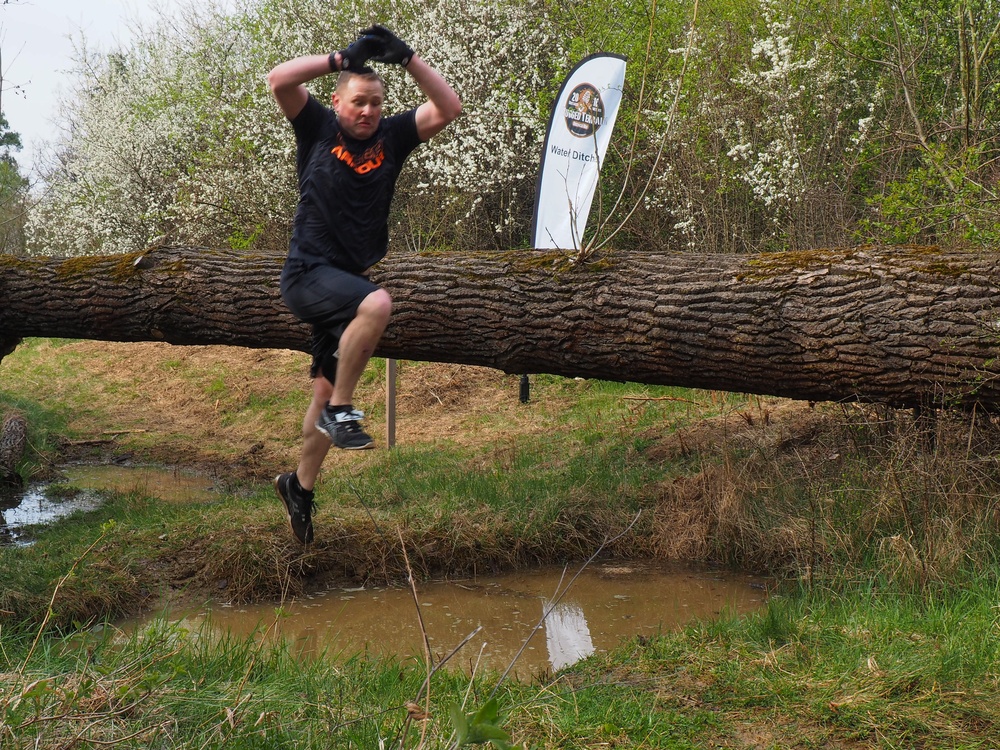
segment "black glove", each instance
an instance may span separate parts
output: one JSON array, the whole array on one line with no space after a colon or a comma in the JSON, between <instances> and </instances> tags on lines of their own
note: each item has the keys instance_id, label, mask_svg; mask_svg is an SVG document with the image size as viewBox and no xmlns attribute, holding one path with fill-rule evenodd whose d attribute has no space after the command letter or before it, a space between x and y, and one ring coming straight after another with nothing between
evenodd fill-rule
<instances>
[{"instance_id":1,"label":"black glove","mask_svg":"<svg viewBox=\"0 0 1000 750\"><path fill-rule=\"evenodd\" d=\"M361 32L363 38L375 37L380 43L382 48L380 52L371 55L369 59L377 62L400 65L406 67L415 53L413 49L388 29L380 25L374 25Z\"/></svg>"},{"instance_id":2,"label":"black glove","mask_svg":"<svg viewBox=\"0 0 1000 750\"><path fill-rule=\"evenodd\" d=\"M354 72L366 72L370 69L364 64L370 59L377 59L377 55L384 53L384 42L374 35L363 34L344 50L340 50L341 60L340 70ZM331 70L334 70L332 55L331 56Z\"/></svg>"}]
</instances>

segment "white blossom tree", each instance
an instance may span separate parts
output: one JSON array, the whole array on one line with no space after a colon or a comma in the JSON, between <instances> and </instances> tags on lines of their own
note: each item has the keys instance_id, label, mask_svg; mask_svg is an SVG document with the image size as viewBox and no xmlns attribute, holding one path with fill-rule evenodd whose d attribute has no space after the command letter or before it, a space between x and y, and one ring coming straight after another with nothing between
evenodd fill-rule
<instances>
[{"instance_id":1,"label":"white blossom tree","mask_svg":"<svg viewBox=\"0 0 1000 750\"><path fill-rule=\"evenodd\" d=\"M543 124L536 92L546 87L546 62L558 47L542 6L439 0L434 3L381 3L361 0L339 4L333 14L328 2L268 0L230 13L199 3L145 31L131 49L104 56L82 53L77 68L78 85L66 102L67 132L57 147L57 163L47 176L48 189L28 228L34 251L64 254L125 251L155 240L240 247L284 245L296 198L293 133L267 91L265 73L281 59L344 47L374 18L393 27L456 86L469 113L426 148L418 149L400 187L408 204L397 213L404 239L421 245L471 233L509 239L530 205ZM419 104L419 93L402 71L386 69L389 110ZM335 80L332 76L309 84L318 97L327 100ZM442 221L427 221L430 211L449 219L442 237Z\"/></svg>"},{"instance_id":2,"label":"white blossom tree","mask_svg":"<svg viewBox=\"0 0 1000 750\"><path fill-rule=\"evenodd\" d=\"M625 95L585 240L595 238L609 248L739 252L947 238L986 241L1000 236L996 182L1000 171L1000 29L995 22L996 0L964 0L953 10L921 0L898 7L883 0L782 4L774 0L713 0L671 4L648 0L348 0L227 0L226 11L209 3L192 4L143 31L130 49L99 56L82 49L64 113L65 135L52 151L46 190L27 227L29 248L44 254L112 253L158 241L276 250L285 248L296 197L293 132L271 99L264 76L273 65L292 56L341 49L372 21L392 27L453 83L463 101L464 115L428 146L417 150L401 178L392 220L395 249L503 249L526 246L544 130L553 98L567 69L590 53L607 50L629 59ZM386 67L387 112L398 111L422 100L404 71ZM335 82L331 75L309 83L311 91L325 101Z\"/></svg>"}]
</instances>

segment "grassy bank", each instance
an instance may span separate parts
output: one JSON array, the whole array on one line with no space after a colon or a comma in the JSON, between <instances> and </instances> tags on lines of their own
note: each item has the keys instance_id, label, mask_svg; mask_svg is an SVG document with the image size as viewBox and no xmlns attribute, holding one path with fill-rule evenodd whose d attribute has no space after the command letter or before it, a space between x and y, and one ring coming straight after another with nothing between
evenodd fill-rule
<instances>
[{"instance_id":1,"label":"grassy bank","mask_svg":"<svg viewBox=\"0 0 1000 750\"><path fill-rule=\"evenodd\" d=\"M20 467L24 475L53 476L66 457L184 463L213 475L220 492L210 501L166 503L136 494L112 494L104 506L36 530L31 547L0 549L4 583L0 596L0 742L4 747L69 746L74 738L129 747L377 747L381 741L440 748L494 692L500 713L470 720L483 731L496 724L525 747L1000 747L997 594L997 429L988 417L945 414L919 422L910 413L855 406L817 406L750 397L534 376L531 403L517 402L517 378L476 368L402 363L396 449L330 456L318 491L317 542L306 550L292 541L269 479L294 464L308 386L305 358L297 353L33 340L0 362L0 408L28 415L31 449ZM682 632L624 642L619 650L527 684L439 671L422 691L427 665L333 658L304 661L266 640L217 640L164 625L126 638L99 624L144 606L216 596L234 601L285 600L333 582L373 583L444 575L465 575L548 562L580 563L600 548L603 555L708 562L771 575L780 583L765 610L751 617L694 624ZM383 446L385 379L373 366L358 398Z\"/></svg>"},{"instance_id":2,"label":"grassy bank","mask_svg":"<svg viewBox=\"0 0 1000 750\"><path fill-rule=\"evenodd\" d=\"M995 590L967 590L914 601L891 593L857 590L774 597L762 614L692 625L680 632L624 642L616 651L528 682L503 681L495 674L467 678L445 669L430 676L423 660L387 661L337 655L306 660L264 639L222 640L160 624L132 636L114 638L110 631L43 640L29 656L28 638L4 638L5 671L0 706L4 747L65 747L84 737L88 746L207 748L454 747L460 722L454 715L456 705L467 716L495 705L498 714L480 718L480 738L514 739L523 747L762 748L991 748L998 742Z\"/></svg>"}]
</instances>

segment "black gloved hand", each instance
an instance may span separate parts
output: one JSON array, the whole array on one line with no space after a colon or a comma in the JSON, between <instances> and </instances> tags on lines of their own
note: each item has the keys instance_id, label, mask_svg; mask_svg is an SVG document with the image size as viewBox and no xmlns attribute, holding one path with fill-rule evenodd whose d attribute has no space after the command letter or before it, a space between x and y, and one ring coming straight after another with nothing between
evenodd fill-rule
<instances>
[{"instance_id":1,"label":"black gloved hand","mask_svg":"<svg viewBox=\"0 0 1000 750\"><path fill-rule=\"evenodd\" d=\"M340 51L341 59L340 70L352 72L366 72L370 69L364 65L370 59L378 59L377 55L385 53L384 42L376 36L362 33L360 37L345 49ZM331 61L331 70L333 70L332 59Z\"/></svg>"},{"instance_id":2,"label":"black gloved hand","mask_svg":"<svg viewBox=\"0 0 1000 750\"><path fill-rule=\"evenodd\" d=\"M374 25L361 32L363 38L371 37L377 39L383 47L381 51L371 55L369 59L378 62L400 65L406 67L415 53L413 49L388 29L380 25Z\"/></svg>"}]
</instances>

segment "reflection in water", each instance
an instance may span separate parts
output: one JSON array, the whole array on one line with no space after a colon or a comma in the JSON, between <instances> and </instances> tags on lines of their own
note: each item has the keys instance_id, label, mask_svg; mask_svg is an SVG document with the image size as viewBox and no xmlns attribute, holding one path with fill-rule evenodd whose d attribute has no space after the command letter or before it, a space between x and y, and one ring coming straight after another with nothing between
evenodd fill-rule
<instances>
[{"instance_id":1,"label":"reflection in water","mask_svg":"<svg viewBox=\"0 0 1000 750\"><path fill-rule=\"evenodd\" d=\"M103 503L98 491L112 491L153 496L168 502L185 502L211 499L213 490L210 481L204 477L174 469L148 466L116 465L70 465L62 468L65 479L59 484L73 486L81 491L68 497L64 491L49 494L49 483L32 483L22 492L9 494L0 499L0 544L26 545L32 543L22 530L29 525L50 523L79 510L93 510Z\"/></svg>"},{"instance_id":2,"label":"reflection in water","mask_svg":"<svg viewBox=\"0 0 1000 750\"><path fill-rule=\"evenodd\" d=\"M101 498L91 492L82 492L69 498L57 497L49 497L46 493L46 484L31 484L24 491L11 498L11 502L5 504L0 519L0 544L11 544L17 546L26 546L32 542L24 533L23 528L34 524L48 523L79 510L91 510L101 505Z\"/></svg>"},{"instance_id":3,"label":"reflection in water","mask_svg":"<svg viewBox=\"0 0 1000 750\"><path fill-rule=\"evenodd\" d=\"M548 658L553 669L560 669L593 654L595 649L583 610L575 604L555 603L546 603L545 627Z\"/></svg>"},{"instance_id":4,"label":"reflection in water","mask_svg":"<svg viewBox=\"0 0 1000 750\"><path fill-rule=\"evenodd\" d=\"M524 675L560 668L591 654L611 650L623 639L673 629L699 618L712 618L724 612L746 613L762 605L765 593L759 580L746 576L663 567L631 562L615 564L592 564L565 593L566 573L562 568L463 581L429 583L418 586L420 608L435 664L478 627L483 627L450 663L451 669L504 671L527 641L514 669ZM285 604L278 612L275 604L236 607L217 603L195 611L169 613L168 617L196 630L203 626L240 636L263 631L289 640L298 654L309 655L327 651L337 656L364 652L403 658L423 655L423 642L411 590L402 588L334 589Z\"/></svg>"}]
</instances>

